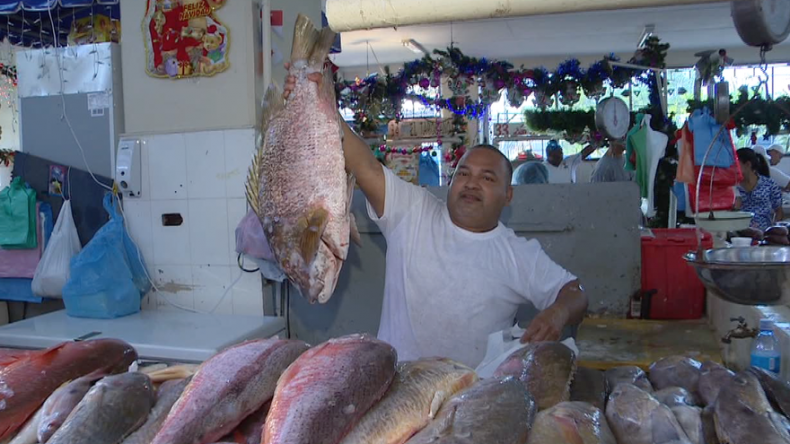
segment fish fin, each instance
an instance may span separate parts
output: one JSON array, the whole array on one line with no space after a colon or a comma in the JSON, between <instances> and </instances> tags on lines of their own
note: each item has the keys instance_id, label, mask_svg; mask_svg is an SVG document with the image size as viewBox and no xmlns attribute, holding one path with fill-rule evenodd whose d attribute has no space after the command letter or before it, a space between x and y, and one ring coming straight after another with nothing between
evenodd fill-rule
<instances>
[{"instance_id":1,"label":"fish fin","mask_svg":"<svg viewBox=\"0 0 790 444\"><path fill-rule=\"evenodd\" d=\"M306 264L310 264L315 257L321 242L321 237L328 222L329 218L328 212L322 208L318 208L305 218L299 241L299 246L301 255Z\"/></svg>"},{"instance_id":2,"label":"fish fin","mask_svg":"<svg viewBox=\"0 0 790 444\"><path fill-rule=\"evenodd\" d=\"M247 200L250 206L258 217L262 220L260 201L261 190L260 183L260 169L267 130L272 120L284 107L284 102L281 89L274 81L268 88L264 97L261 124L261 138L254 154L251 165L249 169L245 186Z\"/></svg>"},{"instance_id":3,"label":"fish fin","mask_svg":"<svg viewBox=\"0 0 790 444\"><path fill-rule=\"evenodd\" d=\"M291 57L291 63L300 60L308 61L318 38L318 32L310 19L302 13L298 14L294 29Z\"/></svg>"},{"instance_id":4,"label":"fish fin","mask_svg":"<svg viewBox=\"0 0 790 444\"><path fill-rule=\"evenodd\" d=\"M429 418L434 419L439 410L444 403L448 396L448 393L444 391L437 391L434 395L431 404L429 412Z\"/></svg>"},{"instance_id":5,"label":"fish fin","mask_svg":"<svg viewBox=\"0 0 790 444\"><path fill-rule=\"evenodd\" d=\"M316 67L322 67L328 55L335 40L337 34L328 27L325 27L316 33L316 39L309 55L308 64Z\"/></svg>"},{"instance_id":6,"label":"fish fin","mask_svg":"<svg viewBox=\"0 0 790 444\"><path fill-rule=\"evenodd\" d=\"M354 214L350 212L349 216L350 238L358 247L362 247L362 242L361 235L358 228Z\"/></svg>"}]
</instances>

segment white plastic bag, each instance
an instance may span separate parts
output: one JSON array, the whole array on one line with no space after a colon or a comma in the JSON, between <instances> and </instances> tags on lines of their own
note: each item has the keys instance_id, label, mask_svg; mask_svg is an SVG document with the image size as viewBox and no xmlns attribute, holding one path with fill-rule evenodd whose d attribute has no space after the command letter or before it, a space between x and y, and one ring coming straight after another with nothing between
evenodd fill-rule
<instances>
[{"instance_id":1,"label":"white plastic bag","mask_svg":"<svg viewBox=\"0 0 790 444\"><path fill-rule=\"evenodd\" d=\"M70 201L65 199L50 239L46 246L45 250L35 272L32 282L32 291L36 296L55 298L62 298L62 290L70 276L70 262L73 256L81 251L81 245L72 214Z\"/></svg>"},{"instance_id":2,"label":"white plastic bag","mask_svg":"<svg viewBox=\"0 0 790 444\"><path fill-rule=\"evenodd\" d=\"M511 329L493 333L489 335L485 357L481 363L476 369L476 372L480 378L487 378L492 377L496 369L515 351L526 346L528 344L521 344L520 339L526 331L515 325ZM579 351L573 338L567 338L561 342L573 351L578 358Z\"/></svg>"}]
</instances>

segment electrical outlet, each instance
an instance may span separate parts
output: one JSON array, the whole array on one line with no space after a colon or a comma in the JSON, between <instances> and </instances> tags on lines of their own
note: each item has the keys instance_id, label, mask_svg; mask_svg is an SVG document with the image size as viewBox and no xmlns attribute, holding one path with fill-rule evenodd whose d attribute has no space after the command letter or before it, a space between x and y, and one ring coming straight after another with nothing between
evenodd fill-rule
<instances>
[{"instance_id":1,"label":"electrical outlet","mask_svg":"<svg viewBox=\"0 0 790 444\"><path fill-rule=\"evenodd\" d=\"M115 181L118 186L120 192L125 197L138 198L142 196L141 163L141 143L140 139L134 138L121 138L119 142L118 150L116 158Z\"/></svg>"}]
</instances>

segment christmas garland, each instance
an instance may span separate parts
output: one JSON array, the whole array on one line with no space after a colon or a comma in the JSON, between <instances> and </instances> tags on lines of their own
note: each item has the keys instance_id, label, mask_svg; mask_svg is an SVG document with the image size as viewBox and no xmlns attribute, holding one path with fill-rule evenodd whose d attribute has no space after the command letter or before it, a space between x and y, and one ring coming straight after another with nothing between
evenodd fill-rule
<instances>
[{"instance_id":1,"label":"christmas garland","mask_svg":"<svg viewBox=\"0 0 790 444\"><path fill-rule=\"evenodd\" d=\"M746 134L751 126L765 126L767 136L775 135L783 131L790 131L790 97L785 96L774 99L755 98L750 103L750 94L748 86L743 86L739 90L737 99L732 100L730 104L730 110L732 114L743 106L743 109L734 120L737 135L742 136ZM688 113L704 108L713 109L713 99L705 101L689 100L688 105Z\"/></svg>"},{"instance_id":2,"label":"christmas garland","mask_svg":"<svg viewBox=\"0 0 790 444\"><path fill-rule=\"evenodd\" d=\"M0 149L0 165L7 167L13 162L16 151L12 150L4 149Z\"/></svg>"},{"instance_id":3,"label":"christmas garland","mask_svg":"<svg viewBox=\"0 0 790 444\"><path fill-rule=\"evenodd\" d=\"M499 99L502 90L506 88L508 101L512 107L520 107L527 98L534 94L534 103L540 109L546 109L554 105L555 96L564 106L572 106L580 100L580 88L588 98L598 99L604 95L607 81L613 88L621 88L634 78L651 88L651 105L660 105L654 72L614 66L609 62L620 61L613 53L584 70L578 59L568 59L551 72L542 67L531 69L524 68L514 69L513 65L505 61L492 61L466 56L458 48L452 47L444 51L434 50L435 58L430 55L408 63L395 75L386 69L382 77L375 74L362 79L358 78L352 81L336 81L336 93L340 106L354 111L354 124L360 131L374 131L385 122L402 118L401 105L404 99L419 100L425 106L452 111L455 115L477 118L483 117L490 105ZM661 44L657 37L650 37L642 49L639 49L628 63L654 67L664 67L668 44ZM437 88L442 84L442 78L447 80L452 97L446 98L430 95L409 93L410 89L417 87L424 89ZM469 86L478 86L480 93L476 100L468 95Z\"/></svg>"}]
</instances>

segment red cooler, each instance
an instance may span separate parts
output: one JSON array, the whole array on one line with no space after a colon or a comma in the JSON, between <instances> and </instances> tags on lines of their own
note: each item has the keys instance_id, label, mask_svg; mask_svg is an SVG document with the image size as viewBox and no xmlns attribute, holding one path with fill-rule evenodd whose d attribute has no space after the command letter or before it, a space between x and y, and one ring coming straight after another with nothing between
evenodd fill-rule
<instances>
[{"instance_id":1,"label":"red cooler","mask_svg":"<svg viewBox=\"0 0 790 444\"><path fill-rule=\"evenodd\" d=\"M683 254L697 249L696 229L652 229L653 237L645 236L641 237L642 276L641 285L643 293L655 291L650 300L650 319L700 319L705 313L705 289L694 270L683 258ZM712 236L703 230L703 248L708 249L712 248Z\"/></svg>"}]
</instances>

